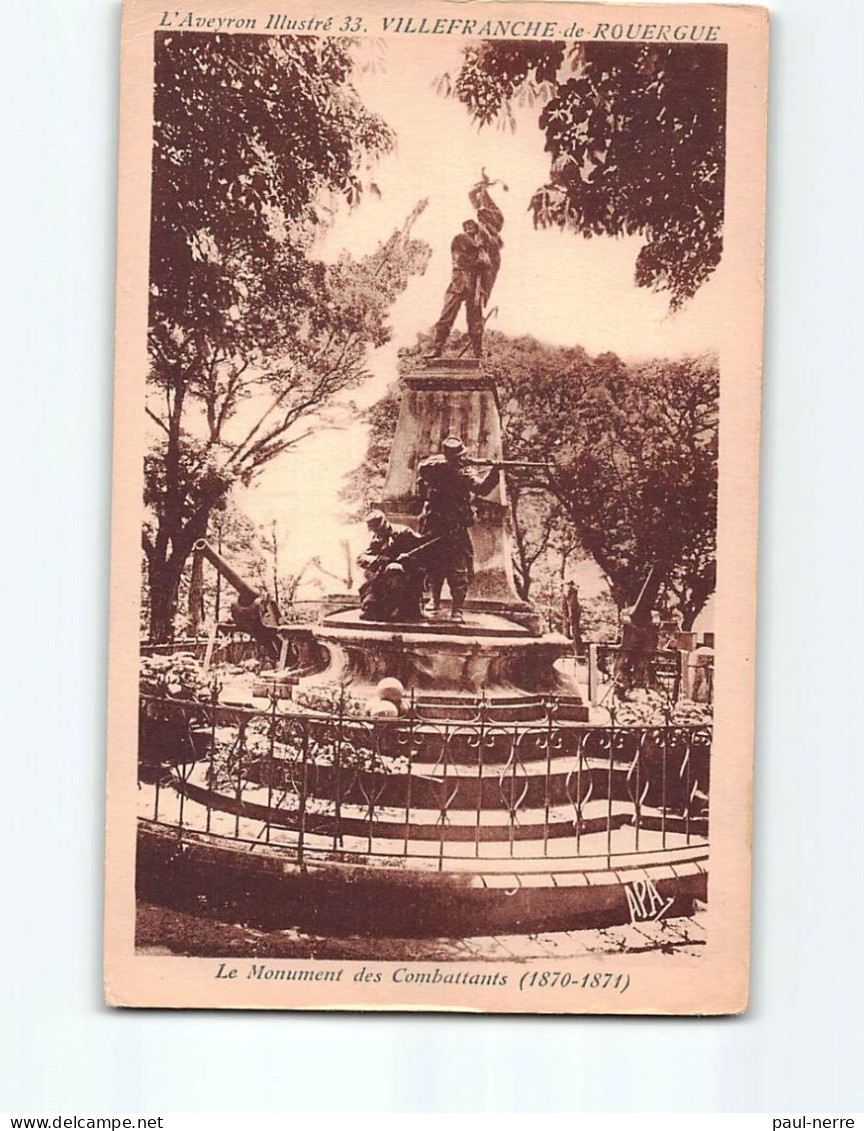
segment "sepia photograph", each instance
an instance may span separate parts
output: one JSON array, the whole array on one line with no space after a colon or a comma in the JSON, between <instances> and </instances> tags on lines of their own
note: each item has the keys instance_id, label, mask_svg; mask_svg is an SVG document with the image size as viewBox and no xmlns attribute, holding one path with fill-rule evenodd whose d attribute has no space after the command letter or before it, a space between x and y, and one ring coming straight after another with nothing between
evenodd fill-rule
<instances>
[{"instance_id":1,"label":"sepia photograph","mask_svg":"<svg viewBox=\"0 0 864 1131\"><path fill-rule=\"evenodd\" d=\"M293 1118L342 1116L364 1128L445 1115L501 1130L508 1117L667 1131L736 1122L741 1131L854 1131L861 1123L860 729L863 446L857 336L862 291L864 148L856 144L864 12L844 0L743 5L557 0L200 0L173 10L155 0L14 0L5 23L4 303L5 373L4 842L0 1107L9 1128L285 1131Z\"/></svg>"},{"instance_id":2,"label":"sepia photograph","mask_svg":"<svg viewBox=\"0 0 864 1131\"><path fill-rule=\"evenodd\" d=\"M592 1009L626 1008L630 956L691 970L711 946L711 795L717 641L719 451L726 440L720 406L730 299L741 280L726 262L728 47L710 9L681 9L673 24L609 23L521 19L430 19L433 38L374 9L308 34L312 21L227 17L208 23L133 3L126 23L148 16L150 57L134 90L142 139L149 132L146 250L146 374L137 373L139 456L118 432L123 467L140 457L139 551L124 543L124 583L133 559L140 569L135 657L137 689L133 953L139 958L244 959L243 980L341 981L348 972L313 962L387 962L391 983L555 988L554 1010L585 1007L567 987L597 991ZM758 406L759 355L748 373L729 373ZM765 21L749 8L740 23L757 53ZM727 656L742 659L730 617ZM735 879L746 899L746 864Z\"/></svg>"}]
</instances>

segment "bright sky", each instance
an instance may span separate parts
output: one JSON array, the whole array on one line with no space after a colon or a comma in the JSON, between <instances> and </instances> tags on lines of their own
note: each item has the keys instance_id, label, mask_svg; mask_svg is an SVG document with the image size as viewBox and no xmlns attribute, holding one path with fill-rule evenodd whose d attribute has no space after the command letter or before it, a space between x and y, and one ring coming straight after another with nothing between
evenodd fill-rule
<instances>
[{"instance_id":1,"label":"bright sky","mask_svg":"<svg viewBox=\"0 0 864 1131\"><path fill-rule=\"evenodd\" d=\"M535 230L527 206L534 191L547 179L548 159L536 121L540 108L520 110L516 131L475 127L462 105L433 91L433 80L444 71L455 73L460 61L456 43L392 39L387 42L386 70L359 74L355 83L363 100L389 123L397 135L397 152L378 163L373 174L381 197L368 193L356 210L343 209L318 250L323 259L334 257L344 248L357 255L369 252L401 224L419 200L428 196L429 204L413 233L430 244L433 254L425 276L414 280L392 309L393 340L371 358L372 380L352 396L360 404L373 403L396 374L396 350L410 344L437 319L450 274L449 241L472 211L466 197L484 165L489 176L507 182L510 191L492 190L505 215L503 258L492 302L499 308L494 328L512 335L529 334L550 344L581 345L592 354L610 350L626 358L681 355L713 348L712 326L723 301L723 266L682 312L670 316L666 298L635 287L632 279L639 240L602 238L587 240L569 232ZM271 465L239 502L257 523L277 521L286 567L295 570L316 553L334 571L341 572L344 556L339 540L350 537L355 554L362 549L363 531L343 528L338 497L345 475L363 460L366 440L364 428L353 426L337 434L322 432Z\"/></svg>"}]
</instances>

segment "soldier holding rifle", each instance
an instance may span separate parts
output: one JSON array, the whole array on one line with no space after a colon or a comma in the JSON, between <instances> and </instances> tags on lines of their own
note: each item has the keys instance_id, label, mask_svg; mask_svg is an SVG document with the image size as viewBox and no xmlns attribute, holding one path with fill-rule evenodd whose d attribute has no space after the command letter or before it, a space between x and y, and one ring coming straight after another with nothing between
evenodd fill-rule
<instances>
[{"instance_id":1,"label":"soldier holding rifle","mask_svg":"<svg viewBox=\"0 0 864 1131\"><path fill-rule=\"evenodd\" d=\"M502 469L508 466L546 467L541 464L471 459L467 455L465 446L458 436L449 436L443 441L440 453L426 458L418 466L418 489L423 505L420 521L420 533L436 539L426 558L430 596L425 611L433 616L439 612L444 582L448 585L452 603L451 620L458 623L464 620L463 611L468 589L473 573L473 551L469 530L475 519L474 497L487 495L499 482Z\"/></svg>"}]
</instances>

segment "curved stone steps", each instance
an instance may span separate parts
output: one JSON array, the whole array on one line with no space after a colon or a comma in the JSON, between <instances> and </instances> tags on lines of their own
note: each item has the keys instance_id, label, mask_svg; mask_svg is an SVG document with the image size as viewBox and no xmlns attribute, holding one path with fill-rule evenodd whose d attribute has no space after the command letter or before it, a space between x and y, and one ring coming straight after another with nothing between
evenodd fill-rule
<instances>
[{"instance_id":1,"label":"curved stone steps","mask_svg":"<svg viewBox=\"0 0 864 1131\"><path fill-rule=\"evenodd\" d=\"M206 808L297 831L302 825L304 833L329 837L348 836L380 840L450 842L477 842L546 841L564 838L578 840L591 834L611 832L634 824L633 808L626 802L599 800L584 805L580 822L573 805L550 806L548 810L519 807L512 818L509 810L501 805L484 810L448 808L443 816L441 808L399 807L371 804L308 798L304 807L295 793L278 794L263 788L244 788L238 796L218 792L190 781L174 780L174 789ZM663 817L658 810L642 809L639 818L640 830L683 834L694 838L707 836L707 817Z\"/></svg>"}]
</instances>

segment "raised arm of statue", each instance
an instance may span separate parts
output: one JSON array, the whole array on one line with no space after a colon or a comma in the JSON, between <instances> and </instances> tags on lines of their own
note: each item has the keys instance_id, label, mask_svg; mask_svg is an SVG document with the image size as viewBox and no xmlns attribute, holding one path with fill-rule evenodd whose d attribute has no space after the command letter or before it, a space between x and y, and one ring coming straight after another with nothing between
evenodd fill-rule
<instances>
[{"instance_id":1,"label":"raised arm of statue","mask_svg":"<svg viewBox=\"0 0 864 1131\"><path fill-rule=\"evenodd\" d=\"M481 182L469 191L469 199L475 211L478 220L483 230L497 236L500 242L500 232L504 224L504 218L503 213L491 196L486 182Z\"/></svg>"},{"instance_id":2,"label":"raised arm of statue","mask_svg":"<svg viewBox=\"0 0 864 1131\"><path fill-rule=\"evenodd\" d=\"M502 183L490 180L483 169L481 179L469 192L469 199L475 211L478 221L483 229L497 239L500 247L500 233L504 224L504 215L497 203L492 198L489 190L494 185L500 183L504 191L508 191L507 186Z\"/></svg>"},{"instance_id":3,"label":"raised arm of statue","mask_svg":"<svg viewBox=\"0 0 864 1131\"><path fill-rule=\"evenodd\" d=\"M487 178L484 170L482 178L469 192L469 199L475 212L479 229L478 237L484 260L478 278L481 306L487 305L500 268L503 242L500 234L504 224L504 215L490 195L489 188L494 183Z\"/></svg>"},{"instance_id":4,"label":"raised arm of statue","mask_svg":"<svg viewBox=\"0 0 864 1131\"><path fill-rule=\"evenodd\" d=\"M483 172L482 180L469 191L469 198L475 211L475 218L464 221L461 232L451 240L452 275L445 296L441 314L435 326L432 346L426 355L427 361L441 357L459 310L465 305L469 342L475 357L481 357L485 319L484 308L487 304L500 267L502 242L500 232L504 222L503 214L490 196L489 189L492 183Z\"/></svg>"}]
</instances>

